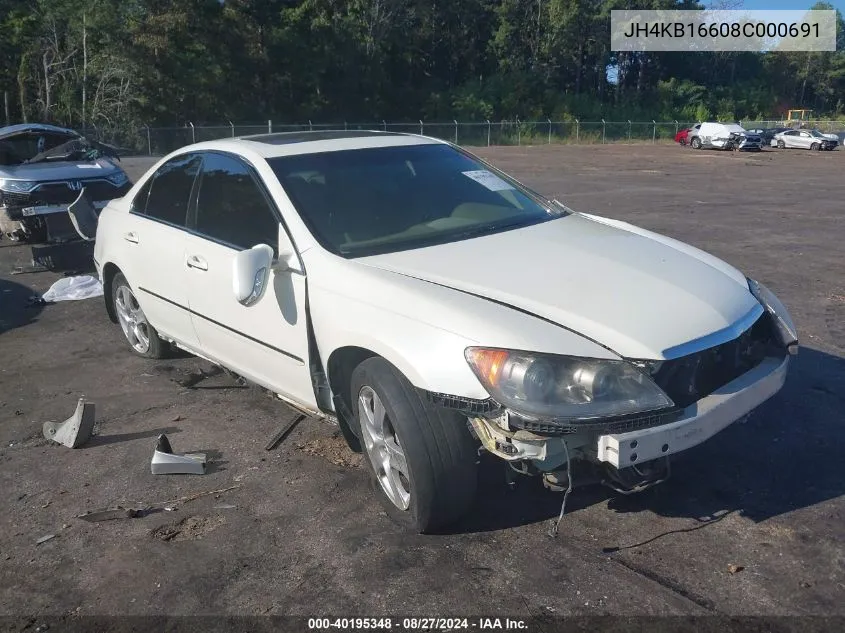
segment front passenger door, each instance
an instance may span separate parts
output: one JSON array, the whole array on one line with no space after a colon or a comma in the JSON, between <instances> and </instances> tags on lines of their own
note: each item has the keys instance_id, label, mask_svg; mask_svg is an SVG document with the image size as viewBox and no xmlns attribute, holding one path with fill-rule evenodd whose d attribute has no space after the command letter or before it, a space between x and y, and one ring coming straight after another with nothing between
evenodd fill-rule
<instances>
[{"instance_id":1,"label":"front passenger door","mask_svg":"<svg viewBox=\"0 0 845 633\"><path fill-rule=\"evenodd\" d=\"M201 169L195 205L189 220L191 230L186 241L185 262L188 272L189 304L202 349L214 359L249 379L310 408L317 408L308 365L308 349L305 306L305 277L297 272L271 272L261 299L249 306L240 305L233 293L233 264L236 253L260 243L268 244L278 253L279 239L289 239L281 227L281 218L254 170L239 157L224 153L206 152Z\"/></svg>"}]
</instances>

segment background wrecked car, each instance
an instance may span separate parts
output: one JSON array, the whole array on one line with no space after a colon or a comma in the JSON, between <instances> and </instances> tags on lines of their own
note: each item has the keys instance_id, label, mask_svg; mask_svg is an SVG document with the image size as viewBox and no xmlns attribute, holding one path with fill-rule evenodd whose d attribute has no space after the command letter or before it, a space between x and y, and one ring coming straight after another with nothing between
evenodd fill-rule
<instances>
[{"instance_id":1,"label":"background wrecked car","mask_svg":"<svg viewBox=\"0 0 845 633\"><path fill-rule=\"evenodd\" d=\"M13 240L40 241L74 238L75 234L67 215L67 206L76 199L83 187L96 208L102 208L108 200L123 196L131 186L130 180L121 167L116 164L117 148L87 138L72 130L44 124L20 124L0 128L0 233Z\"/></svg>"}]
</instances>

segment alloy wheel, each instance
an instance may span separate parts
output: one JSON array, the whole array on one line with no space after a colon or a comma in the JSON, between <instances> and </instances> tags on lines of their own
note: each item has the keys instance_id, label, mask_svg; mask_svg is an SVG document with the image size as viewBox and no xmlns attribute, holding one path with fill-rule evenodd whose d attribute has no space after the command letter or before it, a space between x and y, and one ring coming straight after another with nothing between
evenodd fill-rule
<instances>
[{"instance_id":1,"label":"alloy wheel","mask_svg":"<svg viewBox=\"0 0 845 633\"><path fill-rule=\"evenodd\" d=\"M150 347L149 324L136 298L128 286L122 285L115 292L115 309L122 329L127 340L135 351L142 354L147 353Z\"/></svg>"},{"instance_id":2,"label":"alloy wheel","mask_svg":"<svg viewBox=\"0 0 845 633\"><path fill-rule=\"evenodd\" d=\"M380 486L390 501L400 510L407 511L410 505L410 480L407 460L381 399L372 387L364 385L359 392L358 404L360 425L366 451Z\"/></svg>"}]
</instances>

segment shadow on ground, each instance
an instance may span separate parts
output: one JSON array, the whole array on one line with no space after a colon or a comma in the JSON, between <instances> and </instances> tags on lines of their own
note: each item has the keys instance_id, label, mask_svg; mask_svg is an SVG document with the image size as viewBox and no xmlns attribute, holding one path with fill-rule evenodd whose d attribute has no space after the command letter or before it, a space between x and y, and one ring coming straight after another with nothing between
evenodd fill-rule
<instances>
[{"instance_id":1,"label":"shadow on ground","mask_svg":"<svg viewBox=\"0 0 845 633\"><path fill-rule=\"evenodd\" d=\"M758 408L746 423L732 425L703 444L675 457L669 481L641 494L624 496L597 485L575 489L567 502L567 513L608 500L609 509L622 513L648 510L660 516L690 518L709 524L731 513L738 513L758 522L845 495L845 479L842 475L842 456L845 452L845 358L804 347L793 360L786 383L781 392ZM545 490L538 479L518 477L515 489L510 491L505 484L504 465L493 458L482 460L476 511L451 530L459 532L479 532L497 530L552 519L560 512L562 494Z\"/></svg>"},{"instance_id":2,"label":"shadow on ground","mask_svg":"<svg viewBox=\"0 0 845 633\"><path fill-rule=\"evenodd\" d=\"M0 334L16 328L24 326L36 321L38 316L43 308L43 305L31 303L30 298L38 294L27 286L13 281L0 278Z\"/></svg>"}]
</instances>

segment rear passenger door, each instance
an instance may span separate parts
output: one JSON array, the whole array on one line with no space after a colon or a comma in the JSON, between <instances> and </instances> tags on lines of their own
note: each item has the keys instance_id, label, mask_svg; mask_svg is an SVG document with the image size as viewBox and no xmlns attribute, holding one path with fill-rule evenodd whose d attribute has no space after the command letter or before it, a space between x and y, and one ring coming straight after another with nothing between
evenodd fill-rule
<instances>
[{"instance_id":1,"label":"rear passenger door","mask_svg":"<svg viewBox=\"0 0 845 633\"><path fill-rule=\"evenodd\" d=\"M133 200L122 237L125 259L121 268L151 324L164 336L175 339L190 349L196 349L198 342L188 308L188 295L186 286L185 247L188 208L202 160L199 155L190 154L175 157L163 164L145 184Z\"/></svg>"},{"instance_id":2,"label":"rear passenger door","mask_svg":"<svg viewBox=\"0 0 845 633\"><path fill-rule=\"evenodd\" d=\"M187 238L186 251L190 308L202 348L214 358L238 373L303 405L314 408L316 404L307 361L308 351L305 304L305 277L297 272L271 272L265 292L255 304L244 306L237 301L233 293L233 270L235 254L261 243L271 246L278 254L279 239L289 239L281 227L281 218L255 170L240 157L226 153L208 152L204 156L195 203L189 220L192 231Z\"/></svg>"}]
</instances>

